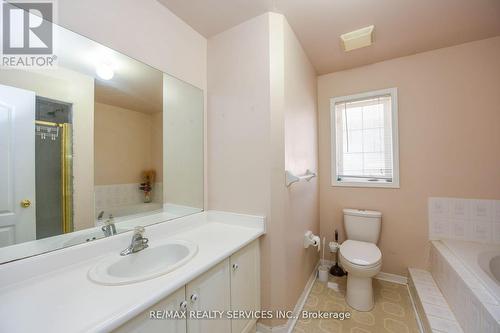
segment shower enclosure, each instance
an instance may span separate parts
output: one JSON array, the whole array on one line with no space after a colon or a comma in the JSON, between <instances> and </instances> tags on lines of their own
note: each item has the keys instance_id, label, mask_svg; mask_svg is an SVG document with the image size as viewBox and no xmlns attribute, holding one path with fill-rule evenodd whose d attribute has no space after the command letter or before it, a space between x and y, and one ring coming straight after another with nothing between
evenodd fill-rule
<instances>
[{"instance_id":1,"label":"shower enclosure","mask_svg":"<svg viewBox=\"0 0 500 333\"><path fill-rule=\"evenodd\" d=\"M36 197L36 238L39 239L73 231L73 204L72 149L72 108L71 104L36 96L35 134Z\"/></svg>"}]
</instances>

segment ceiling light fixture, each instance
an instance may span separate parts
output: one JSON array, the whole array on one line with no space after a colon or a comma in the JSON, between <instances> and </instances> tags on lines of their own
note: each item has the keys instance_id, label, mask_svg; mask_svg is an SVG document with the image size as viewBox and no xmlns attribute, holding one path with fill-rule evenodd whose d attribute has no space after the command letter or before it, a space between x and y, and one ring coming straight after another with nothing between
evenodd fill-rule
<instances>
[{"instance_id":1,"label":"ceiling light fixture","mask_svg":"<svg viewBox=\"0 0 500 333\"><path fill-rule=\"evenodd\" d=\"M343 47L345 51L349 51L372 45L374 38L373 40L374 25L372 25L367 27L363 28L347 33L341 35L340 38L342 42Z\"/></svg>"},{"instance_id":2,"label":"ceiling light fixture","mask_svg":"<svg viewBox=\"0 0 500 333\"><path fill-rule=\"evenodd\" d=\"M112 79L114 75L114 71L111 66L107 64L102 63L96 66L96 73L100 78L104 80L108 80Z\"/></svg>"}]
</instances>

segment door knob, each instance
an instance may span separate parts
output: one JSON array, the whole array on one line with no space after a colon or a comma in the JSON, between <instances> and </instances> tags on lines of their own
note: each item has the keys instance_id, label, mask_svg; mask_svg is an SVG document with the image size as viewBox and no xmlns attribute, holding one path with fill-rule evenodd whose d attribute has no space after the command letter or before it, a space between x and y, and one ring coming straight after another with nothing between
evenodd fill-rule
<instances>
[{"instance_id":1,"label":"door knob","mask_svg":"<svg viewBox=\"0 0 500 333\"><path fill-rule=\"evenodd\" d=\"M29 208L31 205L31 201L27 199L25 199L20 202L21 207L25 208Z\"/></svg>"}]
</instances>

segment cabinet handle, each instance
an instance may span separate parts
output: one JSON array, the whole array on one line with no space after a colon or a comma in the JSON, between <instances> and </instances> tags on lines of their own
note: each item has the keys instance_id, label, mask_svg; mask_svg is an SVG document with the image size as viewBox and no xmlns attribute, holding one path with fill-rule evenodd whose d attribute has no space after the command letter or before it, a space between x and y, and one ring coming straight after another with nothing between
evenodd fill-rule
<instances>
[{"instance_id":1,"label":"cabinet handle","mask_svg":"<svg viewBox=\"0 0 500 333\"><path fill-rule=\"evenodd\" d=\"M232 267L233 271L237 271L239 269L239 265L236 263L232 265Z\"/></svg>"},{"instance_id":2,"label":"cabinet handle","mask_svg":"<svg viewBox=\"0 0 500 333\"><path fill-rule=\"evenodd\" d=\"M185 300L181 302L180 305L180 310L185 311L187 308L187 303Z\"/></svg>"},{"instance_id":3,"label":"cabinet handle","mask_svg":"<svg viewBox=\"0 0 500 333\"><path fill-rule=\"evenodd\" d=\"M192 294L190 298L191 302L193 302L193 303L197 301L199 297L197 294Z\"/></svg>"}]
</instances>

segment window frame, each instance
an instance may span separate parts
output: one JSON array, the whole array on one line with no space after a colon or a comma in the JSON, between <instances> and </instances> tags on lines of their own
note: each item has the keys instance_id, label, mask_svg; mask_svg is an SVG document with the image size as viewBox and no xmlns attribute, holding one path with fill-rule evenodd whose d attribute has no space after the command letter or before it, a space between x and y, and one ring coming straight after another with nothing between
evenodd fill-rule
<instances>
[{"instance_id":1,"label":"window frame","mask_svg":"<svg viewBox=\"0 0 500 333\"><path fill-rule=\"evenodd\" d=\"M331 137L330 143L331 145L331 186L348 187L363 187L386 188L400 188L399 157L398 119L398 99L397 88L390 88L365 92L346 96L334 97L330 99L330 115ZM347 102L355 100L372 98L383 95L391 95L391 110L392 150L392 159L393 175L392 182L375 182L366 180L354 181L343 181L337 179L337 158L336 127L335 104L343 102Z\"/></svg>"}]
</instances>

